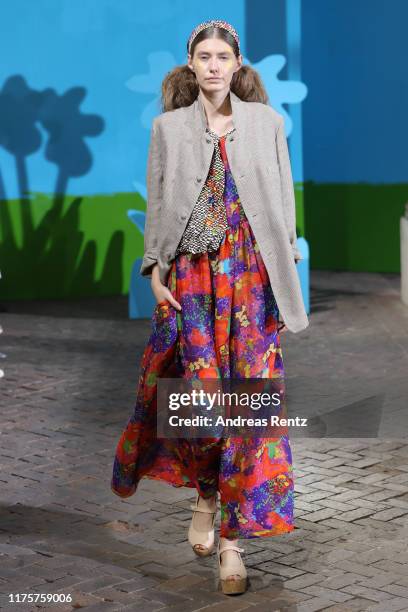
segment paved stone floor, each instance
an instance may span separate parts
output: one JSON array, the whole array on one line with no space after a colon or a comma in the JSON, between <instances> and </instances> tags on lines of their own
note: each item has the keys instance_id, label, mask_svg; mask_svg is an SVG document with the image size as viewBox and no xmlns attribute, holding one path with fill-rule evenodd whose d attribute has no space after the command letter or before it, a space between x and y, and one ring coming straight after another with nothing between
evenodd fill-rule
<instances>
[{"instance_id":1,"label":"paved stone floor","mask_svg":"<svg viewBox=\"0 0 408 612\"><path fill-rule=\"evenodd\" d=\"M399 279L396 275L312 272L312 311L309 328L300 334L284 333L282 339L290 404L319 414L327 432L326 437L292 437L296 494L296 531L280 537L241 541L251 583L247 594L235 597L223 596L218 586L215 557L197 561L186 538L194 492L144 478L135 496L122 501L109 490L114 446L132 410L140 358L150 330L150 321L128 321L126 298L107 298L66 302L6 303L0 316L4 332L0 338L0 350L8 355L1 363L6 375L0 382L1 419L0 454L0 585L2 609L21 612L41 609L103 611L113 610L236 611L244 610L304 612L366 610L384 612L408 610L408 446L406 436L408 385L408 309L399 301ZM10 603L10 594L70 594L73 603ZM349 437L333 437L334 429L324 415L337 410L351 422ZM369 426L356 417L369 414Z\"/></svg>"}]
</instances>

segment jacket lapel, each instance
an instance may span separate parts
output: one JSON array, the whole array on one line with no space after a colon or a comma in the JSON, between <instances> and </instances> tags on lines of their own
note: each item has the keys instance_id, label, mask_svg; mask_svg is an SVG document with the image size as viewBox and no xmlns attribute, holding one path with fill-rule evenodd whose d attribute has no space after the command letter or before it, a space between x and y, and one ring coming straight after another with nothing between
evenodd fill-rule
<instances>
[{"instance_id":1,"label":"jacket lapel","mask_svg":"<svg viewBox=\"0 0 408 612\"><path fill-rule=\"evenodd\" d=\"M187 108L188 112L188 118L187 123L190 130L192 153L192 160L195 170L194 181L198 177L201 179L197 189L197 196L206 179L211 161L214 148L213 141L206 135L207 121L204 107L199 95L196 100ZM245 151L244 143L247 141L246 136L247 119L246 114L247 110L245 102L240 99L237 95L230 91L230 98L232 110L232 116L233 124L236 129L233 133L227 137L226 148L228 159L233 176L239 179L245 175L245 168L248 160Z\"/></svg>"}]
</instances>

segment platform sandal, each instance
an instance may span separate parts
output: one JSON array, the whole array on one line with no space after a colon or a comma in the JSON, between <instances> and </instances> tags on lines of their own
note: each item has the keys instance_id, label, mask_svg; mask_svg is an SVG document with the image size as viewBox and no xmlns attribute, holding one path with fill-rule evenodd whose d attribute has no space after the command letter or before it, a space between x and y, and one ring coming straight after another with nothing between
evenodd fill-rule
<instances>
[{"instance_id":1,"label":"platform sandal","mask_svg":"<svg viewBox=\"0 0 408 612\"><path fill-rule=\"evenodd\" d=\"M194 510L188 533L188 539L195 553L201 557L206 557L212 553L214 549L215 534L214 527L217 508L217 503L215 500L215 510L213 511L203 507L198 507L200 497L198 494L195 505L191 505L191 509ZM212 516L212 521L210 530L201 531L196 529L193 524L194 520L194 513L196 512L211 514ZM199 548L200 546L204 548Z\"/></svg>"},{"instance_id":2,"label":"platform sandal","mask_svg":"<svg viewBox=\"0 0 408 612\"><path fill-rule=\"evenodd\" d=\"M221 545L221 539L218 544L217 552L218 560L218 566L221 585L223 593L229 595L240 594L245 592L247 588L247 572L240 554L244 549L234 545L223 542ZM233 555L235 559L221 562L221 554L227 550L231 550L236 551L237 555Z\"/></svg>"}]
</instances>

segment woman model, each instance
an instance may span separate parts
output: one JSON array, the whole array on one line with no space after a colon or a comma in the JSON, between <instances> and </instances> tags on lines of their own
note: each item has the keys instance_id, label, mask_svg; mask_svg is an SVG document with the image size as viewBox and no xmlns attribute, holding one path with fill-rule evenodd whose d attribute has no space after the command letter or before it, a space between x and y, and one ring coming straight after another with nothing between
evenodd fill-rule
<instances>
[{"instance_id":1,"label":"woman model","mask_svg":"<svg viewBox=\"0 0 408 612\"><path fill-rule=\"evenodd\" d=\"M247 587L247 573L240 554L239 539L279 535L293 530L293 467L288 435L272 438L157 439L156 423L157 378L271 378L284 375L279 333L284 328L296 333L308 326L295 263L301 258L296 246L295 199L283 118L269 104L258 73L249 66L242 66L238 34L228 22L211 20L197 25L187 42L188 64L174 69L165 77L162 87L163 113L153 121L147 171L148 190L144 256L140 274L151 277L151 286L157 302L152 318L152 333L143 354L135 409L117 445L111 486L114 493L123 498L134 494L141 478L146 477L196 489L197 497L187 538L197 556L207 556L214 550L214 523L219 499L221 514L217 559L222 589L225 594L243 593ZM279 328L279 314L284 324Z\"/></svg>"}]
</instances>

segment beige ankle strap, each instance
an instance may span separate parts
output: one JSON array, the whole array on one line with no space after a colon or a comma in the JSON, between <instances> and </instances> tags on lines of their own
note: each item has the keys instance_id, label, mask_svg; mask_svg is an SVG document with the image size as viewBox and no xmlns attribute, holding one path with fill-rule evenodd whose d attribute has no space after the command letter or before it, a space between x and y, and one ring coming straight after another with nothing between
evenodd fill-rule
<instances>
[{"instance_id":1,"label":"beige ankle strap","mask_svg":"<svg viewBox=\"0 0 408 612\"><path fill-rule=\"evenodd\" d=\"M199 508L197 504L196 505L192 505L190 506L192 510L203 513L214 514L214 511L206 508L200 507Z\"/></svg>"},{"instance_id":2,"label":"beige ankle strap","mask_svg":"<svg viewBox=\"0 0 408 612\"><path fill-rule=\"evenodd\" d=\"M245 552L244 549L236 546L230 545L226 545L221 548L220 546L219 549L219 553L221 554L227 550L232 550L241 553Z\"/></svg>"}]
</instances>

